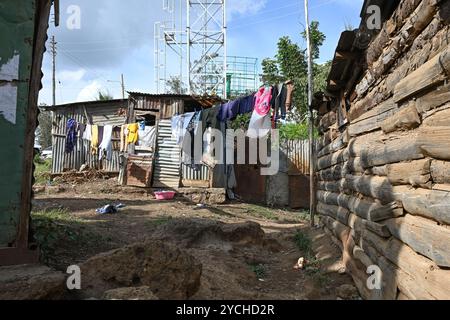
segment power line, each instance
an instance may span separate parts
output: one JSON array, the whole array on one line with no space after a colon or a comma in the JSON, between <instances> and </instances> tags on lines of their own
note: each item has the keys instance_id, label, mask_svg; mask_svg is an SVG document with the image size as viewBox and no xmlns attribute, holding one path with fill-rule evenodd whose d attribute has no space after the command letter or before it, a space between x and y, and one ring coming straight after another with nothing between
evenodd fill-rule
<instances>
[{"instance_id":1,"label":"power line","mask_svg":"<svg viewBox=\"0 0 450 320\"><path fill-rule=\"evenodd\" d=\"M99 78L106 82L107 80L103 75L84 65L74 56L68 52L64 51L61 51L61 53L78 65L82 68L92 73Z\"/></svg>"},{"instance_id":2,"label":"power line","mask_svg":"<svg viewBox=\"0 0 450 320\"><path fill-rule=\"evenodd\" d=\"M238 25L239 26L230 27L227 29L231 30L243 28L249 26L256 25L267 22L278 20L287 17L302 13L303 13L303 10L299 9L299 10L294 11L287 14L281 15L274 17L269 18L255 21L250 23ZM329 1L309 7L311 8L309 9L313 9L321 7L332 3L338 1L336 0L329 0Z\"/></svg>"}]
</instances>

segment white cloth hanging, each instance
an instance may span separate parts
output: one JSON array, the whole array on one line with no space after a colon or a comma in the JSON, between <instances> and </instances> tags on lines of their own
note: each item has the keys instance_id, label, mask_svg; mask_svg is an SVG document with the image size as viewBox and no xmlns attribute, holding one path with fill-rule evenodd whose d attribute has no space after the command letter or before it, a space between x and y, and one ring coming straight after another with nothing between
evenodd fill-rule
<instances>
[{"instance_id":1,"label":"white cloth hanging","mask_svg":"<svg viewBox=\"0 0 450 320\"><path fill-rule=\"evenodd\" d=\"M144 130L139 129L138 134L138 145L142 147L154 147L155 142L156 138L156 127L154 126L146 126Z\"/></svg>"},{"instance_id":2,"label":"white cloth hanging","mask_svg":"<svg viewBox=\"0 0 450 320\"><path fill-rule=\"evenodd\" d=\"M85 140L91 141L92 131L92 127L89 123L86 127L86 128L83 134L82 138Z\"/></svg>"},{"instance_id":3,"label":"white cloth hanging","mask_svg":"<svg viewBox=\"0 0 450 320\"><path fill-rule=\"evenodd\" d=\"M105 125L104 128L102 141L99 147L99 160L102 160L105 153L106 153L106 159L111 162L112 156L112 136L113 126L111 125Z\"/></svg>"}]
</instances>

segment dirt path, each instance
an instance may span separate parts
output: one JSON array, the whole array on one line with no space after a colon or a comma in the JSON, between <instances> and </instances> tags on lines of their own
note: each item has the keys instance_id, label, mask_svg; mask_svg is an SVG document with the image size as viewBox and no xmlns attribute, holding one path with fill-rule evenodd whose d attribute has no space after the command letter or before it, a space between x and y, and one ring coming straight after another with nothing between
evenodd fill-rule
<instances>
[{"instance_id":1,"label":"dirt path","mask_svg":"<svg viewBox=\"0 0 450 320\"><path fill-rule=\"evenodd\" d=\"M203 268L200 289L192 299L337 299L337 289L342 285L353 285L349 276L337 273L341 267L339 251L320 229L310 229L306 213L276 209L272 209L244 203L231 203L198 209L195 205L182 199L160 202L144 191L118 188L112 180L73 186L65 185L59 189L57 194L40 193L34 199L34 217L38 222L37 235L41 226L49 227L46 219L52 220L62 230L60 239L51 242L46 237L48 264L63 271L68 265L80 263L99 253L148 239L164 237L164 241L174 242L202 262ZM264 232L264 239L251 245L225 241L210 231L212 224L235 225L250 221L259 224ZM95 209L107 204L125 204L117 214L101 215L95 213ZM311 262L305 270L294 270L294 266L300 257L307 257L309 249ZM55 217L51 214L55 210L59 212ZM302 247L303 239L309 240Z\"/></svg>"}]
</instances>

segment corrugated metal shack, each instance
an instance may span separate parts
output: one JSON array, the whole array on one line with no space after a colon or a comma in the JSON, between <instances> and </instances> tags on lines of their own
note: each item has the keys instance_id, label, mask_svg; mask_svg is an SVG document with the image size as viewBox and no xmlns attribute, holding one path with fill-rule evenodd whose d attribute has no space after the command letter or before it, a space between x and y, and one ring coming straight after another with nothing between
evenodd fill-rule
<instances>
[{"instance_id":1,"label":"corrugated metal shack","mask_svg":"<svg viewBox=\"0 0 450 320\"><path fill-rule=\"evenodd\" d=\"M28 264L38 261L38 250L30 250L29 237L29 227L32 190L34 133L36 128L38 92L41 84L41 73L42 60L45 48L46 34L52 1L48 0L34 0L28 1L6 0L0 2L0 124L2 164L0 172L0 265Z\"/></svg>"},{"instance_id":2,"label":"corrugated metal shack","mask_svg":"<svg viewBox=\"0 0 450 320\"><path fill-rule=\"evenodd\" d=\"M58 174L72 170L78 170L86 163L89 167L112 173L119 173L119 152L118 148L113 148L113 153L111 161L104 159L100 162L97 155L92 155L90 151L90 141L85 140L78 136L78 140L72 153L65 153L66 138L67 134L66 124L69 119L74 119L77 123L103 126L110 125L119 127L125 123L126 117L127 100L112 100L108 101L97 101L74 103L59 105L52 107L43 108L48 111L52 111L52 143L53 147L52 152L52 174ZM114 131L113 140L113 145L120 143L120 132Z\"/></svg>"},{"instance_id":3,"label":"corrugated metal shack","mask_svg":"<svg viewBox=\"0 0 450 320\"><path fill-rule=\"evenodd\" d=\"M124 171L123 184L145 187L163 188L194 187L211 187L212 176L211 171L208 167L204 166L194 169L183 164L181 160L181 151L172 138L170 119L175 115L209 108L220 101L220 98L208 97L195 97L190 95L172 94L152 94L136 92L129 92L129 97L126 123L135 123L140 120L144 120L147 124L157 126L157 137L154 148L149 149L131 145L128 150L128 159L124 159ZM151 175L148 172L149 168L148 164L149 160L153 163Z\"/></svg>"}]
</instances>

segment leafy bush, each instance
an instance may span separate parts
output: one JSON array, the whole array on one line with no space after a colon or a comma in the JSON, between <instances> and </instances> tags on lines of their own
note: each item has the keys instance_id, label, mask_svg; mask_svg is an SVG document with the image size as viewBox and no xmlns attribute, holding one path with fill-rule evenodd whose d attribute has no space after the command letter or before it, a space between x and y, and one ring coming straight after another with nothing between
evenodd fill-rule
<instances>
[{"instance_id":1,"label":"leafy bush","mask_svg":"<svg viewBox=\"0 0 450 320\"><path fill-rule=\"evenodd\" d=\"M251 270L253 271L258 279L263 279L266 275L267 271L267 267L265 265L261 264L257 264L255 265L250 265Z\"/></svg>"},{"instance_id":2,"label":"leafy bush","mask_svg":"<svg viewBox=\"0 0 450 320\"><path fill-rule=\"evenodd\" d=\"M312 240L304 233L300 231L299 231L295 234L294 239L294 241L299 249L308 257L306 258L310 258L312 254Z\"/></svg>"},{"instance_id":3,"label":"leafy bush","mask_svg":"<svg viewBox=\"0 0 450 320\"><path fill-rule=\"evenodd\" d=\"M252 113L248 113L244 114L239 114L231 123L230 127L235 130L243 129L244 131L248 130L249 125Z\"/></svg>"}]
</instances>

